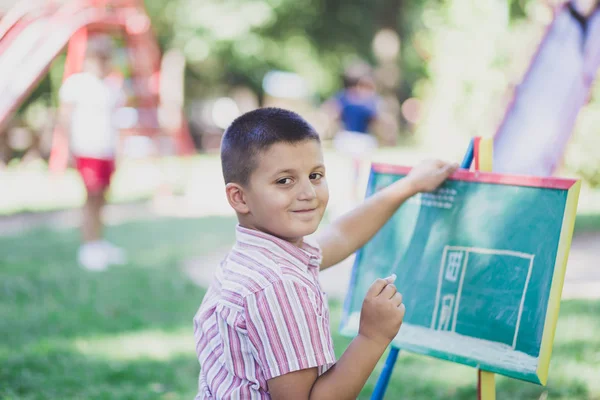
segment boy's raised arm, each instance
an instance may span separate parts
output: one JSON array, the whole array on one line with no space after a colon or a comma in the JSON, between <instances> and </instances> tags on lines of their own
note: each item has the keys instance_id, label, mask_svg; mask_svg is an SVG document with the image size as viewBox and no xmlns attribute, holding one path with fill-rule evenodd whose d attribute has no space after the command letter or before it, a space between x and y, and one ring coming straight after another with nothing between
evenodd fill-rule
<instances>
[{"instance_id":1,"label":"boy's raised arm","mask_svg":"<svg viewBox=\"0 0 600 400\"><path fill-rule=\"evenodd\" d=\"M284 399L299 400L313 399L318 400L336 399L334 400L356 399L386 348L399 330L405 311L401 296L392 283L396 277L393 276L385 279L379 279L371 286L366 295L361 312L359 334L351 343L337 363L324 374L318 377L317 368L305 369L279 376L268 381L269 393L274 400Z\"/></svg>"},{"instance_id":2,"label":"boy's raised arm","mask_svg":"<svg viewBox=\"0 0 600 400\"><path fill-rule=\"evenodd\" d=\"M376 193L359 206L338 219L326 228L316 238L322 250L323 258L321 269L325 269L342 261L369 241L391 217L401 204L410 197L419 192L433 191L457 169L459 165L437 160L423 162L412 170L406 177Z\"/></svg>"}]
</instances>

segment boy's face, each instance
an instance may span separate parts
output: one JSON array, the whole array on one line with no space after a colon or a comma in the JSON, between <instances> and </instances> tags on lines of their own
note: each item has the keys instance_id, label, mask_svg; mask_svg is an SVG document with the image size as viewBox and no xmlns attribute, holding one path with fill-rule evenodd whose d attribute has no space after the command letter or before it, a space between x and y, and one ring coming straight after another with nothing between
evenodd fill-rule
<instances>
[{"instance_id":1,"label":"boy's face","mask_svg":"<svg viewBox=\"0 0 600 400\"><path fill-rule=\"evenodd\" d=\"M245 200L249 212L243 216L243 222L253 228L263 231L292 242L298 242L305 236L315 232L322 218L328 202L329 195L321 146L316 140L308 140L294 144L276 143L259 155L257 167L252 174L248 185L244 188Z\"/></svg>"}]
</instances>

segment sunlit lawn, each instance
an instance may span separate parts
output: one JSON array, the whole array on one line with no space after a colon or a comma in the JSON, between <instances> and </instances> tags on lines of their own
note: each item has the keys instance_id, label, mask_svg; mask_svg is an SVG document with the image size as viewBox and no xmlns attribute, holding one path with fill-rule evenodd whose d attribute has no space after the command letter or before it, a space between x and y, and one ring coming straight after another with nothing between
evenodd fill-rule
<instances>
[{"instance_id":1,"label":"sunlit lawn","mask_svg":"<svg viewBox=\"0 0 600 400\"><path fill-rule=\"evenodd\" d=\"M228 218L206 218L193 220L171 219L126 224L108 229L109 237L127 248L132 259L130 265L113 269L103 273L89 273L78 268L73 261L78 240L77 231L37 231L18 237L0 239L0 399L192 399L195 394L198 369L192 337L192 319L205 291L195 286L185 275L181 266L183 260L205 254L230 243L235 220ZM547 399L600 399L600 301L565 301L562 306L548 388L501 378L497 379L498 399L538 399L547 390ZM388 392L387 399L474 399L476 395L476 375L473 369L429 358L401 353ZM334 333L336 352L340 355L351 340ZM339 303L332 303L332 328L336 333L341 311ZM369 398L384 359L360 396Z\"/></svg>"}]
</instances>

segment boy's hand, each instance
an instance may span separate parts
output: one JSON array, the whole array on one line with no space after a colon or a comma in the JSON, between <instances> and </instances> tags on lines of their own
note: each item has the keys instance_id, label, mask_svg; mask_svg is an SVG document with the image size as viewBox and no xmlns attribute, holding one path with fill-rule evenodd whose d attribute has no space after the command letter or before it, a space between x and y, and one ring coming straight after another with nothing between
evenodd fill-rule
<instances>
[{"instance_id":1,"label":"boy's hand","mask_svg":"<svg viewBox=\"0 0 600 400\"><path fill-rule=\"evenodd\" d=\"M414 167L406 177L410 182L416 192L430 192L436 190L450 175L456 171L459 165L455 163L449 163L439 160L427 160Z\"/></svg>"},{"instance_id":2,"label":"boy's hand","mask_svg":"<svg viewBox=\"0 0 600 400\"><path fill-rule=\"evenodd\" d=\"M387 346L399 331L405 312L405 307L402 303L402 296L393 284L396 278L395 274L385 279L377 279L371 286L367 293L363 302L360 318L359 335L381 344Z\"/></svg>"}]
</instances>

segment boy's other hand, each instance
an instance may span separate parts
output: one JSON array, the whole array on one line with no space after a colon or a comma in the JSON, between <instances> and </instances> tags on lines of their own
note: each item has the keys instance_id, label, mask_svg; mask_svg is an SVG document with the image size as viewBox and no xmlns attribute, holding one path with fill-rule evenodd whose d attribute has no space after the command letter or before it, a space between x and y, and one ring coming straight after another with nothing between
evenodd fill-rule
<instances>
[{"instance_id":1,"label":"boy's other hand","mask_svg":"<svg viewBox=\"0 0 600 400\"><path fill-rule=\"evenodd\" d=\"M455 163L450 163L439 160L427 160L414 167L407 176L408 179L416 192L430 192L435 190L452 174L458 169L459 165Z\"/></svg>"},{"instance_id":2,"label":"boy's other hand","mask_svg":"<svg viewBox=\"0 0 600 400\"><path fill-rule=\"evenodd\" d=\"M405 307L402 303L402 296L393 284L396 278L395 274L385 279L377 279L371 286L367 293L363 302L360 318L359 335L378 343L387 346L397 334L400 328L405 312Z\"/></svg>"}]
</instances>

